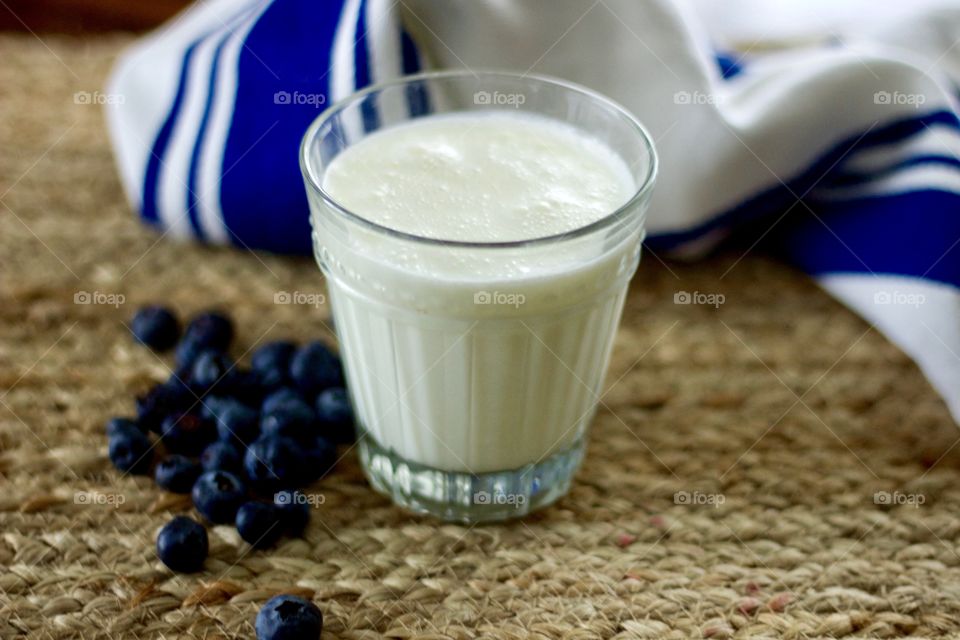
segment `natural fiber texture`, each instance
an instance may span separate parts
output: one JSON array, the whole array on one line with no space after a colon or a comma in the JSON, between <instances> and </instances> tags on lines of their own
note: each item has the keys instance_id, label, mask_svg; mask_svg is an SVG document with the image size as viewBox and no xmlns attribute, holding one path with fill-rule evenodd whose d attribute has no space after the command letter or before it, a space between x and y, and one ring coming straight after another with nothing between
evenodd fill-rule
<instances>
[{"instance_id":1,"label":"natural fiber texture","mask_svg":"<svg viewBox=\"0 0 960 640\"><path fill-rule=\"evenodd\" d=\"M230 309L238 319L240 352L262 338L327 336L324 308L273 304L276 291L323 292L322 278L312 261L177 244L144 229L131 215L116 177L99 107L74 103L75 91L97 92L123 39L90 41L5 35L0 44L0 637L74 638L253 637L253 616L270 594L294 590L311 594L324 611L328 638L494 638L958 636L960 632L960 462L957 431L942 403L908 358L800 275L763 258L734 252L695 266L664 265L647 253L631 292L587 458L569 497L543 513L505 525L469 527L442 524L403 512L367 488L353 452L347 452L336 473L313 489L325 496L304 539L286 540L273 550L251 552L230 527L211 528L211 555L203 574L174 576L154 558L154 533L173 514L189 511L189 501L162 494L147 478L120 477L106 462L103 422L110 415L131 413L133 393L166 376L166 364L132 343L123 325L140 302L168 301L184 314L216 303ZM721 307L673 304L675 291L723 293ZM124 305L74 304L77 292L125 295ZM876 491L891 491L892 502L923 499L922 506L875 504ZM689 504L677 504L675 492L688 492Z\"/></svg>"}]
</instances>

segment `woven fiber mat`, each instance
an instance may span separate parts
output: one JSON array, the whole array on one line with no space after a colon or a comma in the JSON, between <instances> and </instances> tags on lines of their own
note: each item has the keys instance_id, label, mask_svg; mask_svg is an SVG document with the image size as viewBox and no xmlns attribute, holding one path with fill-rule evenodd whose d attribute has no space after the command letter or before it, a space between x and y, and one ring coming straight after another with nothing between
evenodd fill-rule
<instances>
[{"instance_id":1,"label":"woven fiber mat","mask_svg":"<svg viewBox=\"0 0 960 640\"><path fill-rule=\"evenodd\" d=\"M154 556L154 534L173 514L190 512L188 500L163 494L146 478L121 478L106 461L105 418L132 412L132 394L167 376L167 364L132 343L123 325L141 302L167 301L184 314L217 304L233 312L239 325L239 353L260 339L327 337L326 309L273 303L277 291L323 292L323 281L313 261L174 243L142 227L129 212L115 173L100 106L76 103L75 93L100 91L112 60L127 38L39 40L29 35L0 37L0 638L251 638L256 610L272 594L291 590L311 595L325 613L325 638L695 638L960 636L960 436L941 401L907 357L802 276L763 257L732 251L695 265L664 264L648 253L634 281L587 458L568 497L542 513L508 524L470 527L444 524L399 510L367 487L353 451L314 489L325 497L303 539L287 539L271 550L252 552L231 527L211 528L211 556L200 575L173 575ZM674 304L676 292L723 294L723 305ZM94 304L74 302L84 292Z\"/></svg>"}]
</instances>

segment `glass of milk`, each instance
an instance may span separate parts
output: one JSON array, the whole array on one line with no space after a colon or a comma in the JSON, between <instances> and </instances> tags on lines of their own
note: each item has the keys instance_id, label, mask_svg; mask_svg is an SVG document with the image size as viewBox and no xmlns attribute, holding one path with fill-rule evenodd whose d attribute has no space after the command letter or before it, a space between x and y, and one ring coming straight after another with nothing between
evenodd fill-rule
<instances>
[{"instance_id":1,"label":"glass of milk","mask_svg":"<svg viewBox=\"0 0 960 640\"><path fill-rule=\"evenodd\" d=\"M329 108L311 125L303 140L300 159L309 201L316 258L326 278L350 392L359 427L359 456L372 485L401 505L448 520L475 522L514 518L554 502L566 493L584 454L588 427L595 413L629 281L638 265L647 206L657 167L653 143L641 124L621 107L593 91L555 79L511 73L458 71L421 74L366 89Z\"/></svg>"}]
</instances>

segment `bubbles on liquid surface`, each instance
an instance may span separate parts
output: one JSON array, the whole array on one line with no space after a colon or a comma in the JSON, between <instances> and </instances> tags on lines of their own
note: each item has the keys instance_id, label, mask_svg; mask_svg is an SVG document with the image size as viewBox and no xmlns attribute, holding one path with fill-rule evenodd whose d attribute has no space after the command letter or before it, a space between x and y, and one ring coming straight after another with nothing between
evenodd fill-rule
<instances>
[{"instance_id":1,"label":"bubbles on liquid surface","mask_svg":"<svg viewBox=\"0 0 960 640\"><path fill-rule=\"evenodd\" d=\"M378 224L404 232L437 239L483 242L519 241L567 232L591 223L614 211L630 197L634 184L626 164L605 145L569 125L540 116L502 112L474 113L436 116L379 131L344 151L329 165L324 177L324 188L346 208Z\"/></svg>"}]
</instances>

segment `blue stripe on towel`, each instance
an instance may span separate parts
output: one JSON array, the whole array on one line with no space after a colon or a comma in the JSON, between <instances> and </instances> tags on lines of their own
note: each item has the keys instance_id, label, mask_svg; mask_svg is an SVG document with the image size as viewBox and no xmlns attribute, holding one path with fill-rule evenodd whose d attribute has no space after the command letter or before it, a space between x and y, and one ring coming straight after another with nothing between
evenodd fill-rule
<instances>
[{"instance_id":1,"label":"blue stripe on towel","mask_svg":"<svg viewBox=\"0 0 960 640\"><path fill-rule=\"evenodd\" d=\"M743 55L735 55L734 53L717 51L715 54L715 60L720 70L722 78L726 80L736 77L743 71L743 67L742 63Z\"/></svg>"},{"instance_id":2,"label":"blue stripe on towel","mask_svg":"<svg viewBox=\"0 0 960 640\"><path fill-rule=\"evenodd\" d=\"M418 53L414 43L411 37L406 30L401 29L401 50L403 74L406 75L417 73L421 70L421 65Z\"/></svg>"},{"instance_id":3,"label":"blue stripe on towel","mask_svg":"<svg viewBox=\"0 0 960 640\"><path fill-rule=\"evenodd\" d=\"M206 36L202 36L189 45L183 56L177 90L169 112L154 141L144 175L142 217L151 224L159 224L158 188L160 171L176 120L183 103L189 78L189 69L192 57L198 46Z\"/></svg>"},{"instance_id":4,"label":"blue stripe on towel","mask_svg":"<svg viewBox=\"0 0 960 640\"><path fill-rule=\"evenodd\" d=\"M898 172L919 166L930 165L936 165L960 169L960 159L952 156L932 155L918 155L876 171L866 172L844 172L823 181L823 186L840 187L868 184L887 177Z\"/></svg>"},{"instance_id":5,"label":"blue stripe on towel","mask_svg":"<svg viewBox=\"0 0 960 640\"><path fill-rule=\"evenodd\" d=\"M405 30L401 29L401 50L403 75L416 74L422 70L422 65L418 51L411 36ZM428 94L423 86L409 85L406 90L406 98L411 118L428 114L432 111Z\"/></svg>"},{"instance_id":6,"label":"blue stripe on towel","mask_svg":"<svg viewBox=\"0 0 960 640\"><path fill-rule=\"evenodd\" d=\"M846 272L906 275L934 280L960 288L960 193L936 190L923 190L905 193L819 204L812 207L820 221L805 210L795 215L771 241L781 255L800 268L811 274Z\"/></svg>"},{"instance_id":7,"label":"blue stripe on towel","mask_svg":"<svg viewBox=\"0 0 960 640\"><path fill-rule=\"evenodd\" d=\"M938 111L921 116L906 119L873 129L869 133L851 136L837 144L800 174L785 180L787 187L779 183L739 204L735 207L708 220L685 230L651 235L646 242L654 251L669 251L717 229L740 226L766 216L781 213L796 203L796 196L804 193L828 178L823 174L832 168L855 147L859 150L903 141L912 136L924 132L929 127L935 125L946 125L960 130L960 122L954 113L947 111Z\"/></svg>"},{"instance_id":8,"label":"blue stripe on towel","mask_svg":"<svg viewBox=\"0 0 960 640\"><path fill-rule=\"evenodd\" d=\"M234 114L224 153L224 175L220 192L225 225L233 243L279 252L309 254L311 247L307 200L298 162L298 149L303 133L324 107L329 94L330 46L319 46L332 41L344 3L330 0L320 3L308 3L295 0L275 0L249 31L238 61L238 82ZM289 95L289 102L277 101L278 91ZM313 55L304 55L304 51L312 51Z\"/></svg>"},{"instance_id":9,"label":"blue stripe on towel","mask_svg":"<svg viewBox=\"0 0 960 640\"><path fill-rule=\"evenodd\" d=\"M368 50L369 40L367 36L368 28L366 23L367 1L362 0L359 8L356 29L356 38L354 44L354 69L355 89L359 90L371 84L370 56ZM379 125L379 117L374 100L364 102L361 106L364 130L368 132L377 129Z\"/></svg>"},{"instance_id":10,"label":"blue stripe on towel","mask_svg":"<svg viewBox=\"0 0 960 640\"><path fill-rule=\"evenodd\" d=\"M216 92L219 63L223 48L232 33L228 32L217 45L212 57L207 99L199 126L191 157L186 197L186 203L187 211L191 225L198 239L205 240L206 236L198 217L196 192L198 187L199 159L209 120Z\"/></svg>"}]
</instances>

